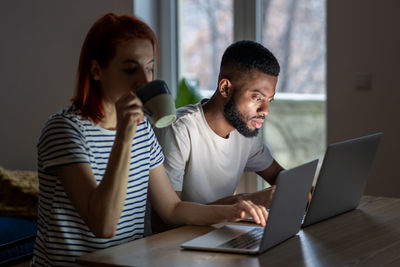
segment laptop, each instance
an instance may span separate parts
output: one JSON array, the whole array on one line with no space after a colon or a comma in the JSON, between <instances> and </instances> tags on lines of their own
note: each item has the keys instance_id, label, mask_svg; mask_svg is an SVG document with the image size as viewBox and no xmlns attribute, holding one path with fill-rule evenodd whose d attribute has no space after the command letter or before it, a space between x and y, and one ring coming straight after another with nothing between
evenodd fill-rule
<instances>
[{"instance_id":1,"label":"laptop","mask_svg":"<svg viewBox=\"0 0 400 267\"><path fill-rule=\"evenodd\" d=\"M250 254L259 254L297 234L300 229L309 194L315 174L318 160L315 160L289 170L282 171L277 178L277 186L270 208L268 220L266 226L236 224L234 223L227 225L196 238L182 244L181 247L185 249L228 252Z\"/></svg>"},{"instance_id":2,"label":"laptop","mask_svg":"<svg viewBox=\"0 0 400 267\"><path fill-rule=\"evenodd\" d=\"M382 134L380 132L374 134L329 145L324 158L312 198L303 222L303 227L313 224L337 215L355 209L359 204L362 196L373 164L378 147Z\"/></svg>"}]
</instances>

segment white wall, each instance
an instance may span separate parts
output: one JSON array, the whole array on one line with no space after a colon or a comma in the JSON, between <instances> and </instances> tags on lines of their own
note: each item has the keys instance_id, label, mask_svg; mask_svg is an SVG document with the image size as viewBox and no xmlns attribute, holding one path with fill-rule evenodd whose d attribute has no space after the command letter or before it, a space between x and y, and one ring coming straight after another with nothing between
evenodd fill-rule
<instances>
[{"instance_id":1,"label":"white wall","mask_svg":"<svg viewBox=\"0 0 400 267\"><path fill-rule=\"evenodd\" d=\"M0 166L12 169L36 169L36 142L43 124L48 116L68 104L68 100L73 94L77 64L80 50L85 35L95 19L108 12L123 14L133 13L133 2L129 0L35 0L1 0L0 5L0 126ZM400 197L400 176L397 165L400 144L397 135L400 131L399 114L397 106L400 101L400 66L400 36L398 26L400 22L400 1L394 0L377 1L373 0L328 0L328 142L330 143L383 130L384 135L369 182L366 193L371 194ZM370 73L372 77L371 90L356 90L357 73Z\"/></svg>"},{"instance_id":2,"label":"white wall","mask_svg":"<svg viewBox=\"0 0 400 267\"><path fill-rule=\"evenodd\" d=\"M109 12L114 12L120 14L133 14L133 0L33 0L1 0L0 5L0 79L0 166L12 169L36 170L36 143L42 127L48 116L69 104L69 100L73 94L76 78L75 78L81 45L87 32L96 19Z\"/></svg>"},{"instance_id":3,"label":"white wall","mask_svg":"<svg viewBox=\"0 0 400 267\"><path fill-rule=\"evenodd\" d=\"M398 167L400 147L399 137L400 129L399 109L400 103L400 26L400 1L394 0L377 1L373 0L333 0L328 2L328 29L327 33L328 41L328 96L327 100L328 112L328 143L381 131L383 132L383 137L367 187L366 194L400 197L400 172ZM371 89L361 90L356 88L360 73L366 73L371 75Z\"/></svg>"}]
</instances>

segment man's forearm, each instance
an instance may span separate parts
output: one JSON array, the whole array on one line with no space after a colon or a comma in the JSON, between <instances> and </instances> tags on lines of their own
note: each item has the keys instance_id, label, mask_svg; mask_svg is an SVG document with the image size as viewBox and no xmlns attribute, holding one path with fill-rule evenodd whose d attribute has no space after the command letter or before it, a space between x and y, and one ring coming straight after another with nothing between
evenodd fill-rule
<instances>
[{"instance_id":1,"label":"man's forearm","mask_svg":"<svg viewBox=\"0 0 400 267\"><path fill-rule=\"evenodd\" d=\"M243 193L230 196L217 200L211 203L207 203L210 205L229 205L237 203L240 200L251 200L254 204L258 205L262 205L266 207L267 208L269 208L273 193L275 189L275 187L271 187L269 188L263 189L263 190L251 193Z\"/></svg>"},{"instance_id":2,"label":"man's forearm","mask_svg":"<svg viewBox=\"0 0 400 267\"><path fill-rule=\"evenodd\" d=\"M208 205L231 205L236 203L240 200L242 199L246 199L247 201L247 195L251 194L249 193L240 193L242 194L238 194L230 196L214 201L215 202L208 203Z\"/></svg>"},{"instance_id":3,"label":"man's forearm","mask_svg":"<svg viewBox=\"0 0 400 267\"><path fill-rule=\"evenodd\" d=\"M256 172L259 176L260 176L267 182L271 185L275 185L278 176L281 171L284 170L279 164L279 163L274 160L270 166L266 169L262 171Z\"/></svg>"}]
</instances>

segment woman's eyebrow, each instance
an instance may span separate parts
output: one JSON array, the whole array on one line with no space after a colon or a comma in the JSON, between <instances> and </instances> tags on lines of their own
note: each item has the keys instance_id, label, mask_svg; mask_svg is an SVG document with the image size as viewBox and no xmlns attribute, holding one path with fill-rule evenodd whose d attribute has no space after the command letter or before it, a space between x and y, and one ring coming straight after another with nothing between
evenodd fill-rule
<instances>
[{"instance_id":1,"label":"woman's eyebrow","mask_svg":"<svg viewBox=\"0 0 400 267\"><path fill-rule=\"evenodd\" d=\"M123 61L122 60L122 64L138 64L140 63L136 60L132 59L127 59ZM146 63L146 65L154 62L154 59L152 59L150 60Z\"/></svg>"}]
</instances>

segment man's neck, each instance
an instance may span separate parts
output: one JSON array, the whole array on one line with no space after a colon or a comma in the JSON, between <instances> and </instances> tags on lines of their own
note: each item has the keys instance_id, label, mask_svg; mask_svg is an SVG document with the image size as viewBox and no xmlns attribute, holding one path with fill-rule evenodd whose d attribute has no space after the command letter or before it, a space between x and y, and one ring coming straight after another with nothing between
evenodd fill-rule
<instances>
[{"instance_id":1,"label":"man's neck","mask_svg":"<svg viewBox=\"0 0 400 267\"><path fill-rule=\"evenodd\" d=\"M206 121L211 129L218 135L224 138L228 138L230 133L235 129L225 118L223 111L224 106L222 102L214 94L213 97L202 105L202 106Z\"/></svg>"}]
</instances>

